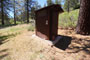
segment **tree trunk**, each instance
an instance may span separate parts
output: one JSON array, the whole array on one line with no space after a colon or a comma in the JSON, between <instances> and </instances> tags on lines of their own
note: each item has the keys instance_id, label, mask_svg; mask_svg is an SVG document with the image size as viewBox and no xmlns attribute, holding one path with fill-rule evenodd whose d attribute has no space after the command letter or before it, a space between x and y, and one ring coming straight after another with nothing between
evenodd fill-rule
<instances>
[{"instance_id":1,"label":"tree trunk","mask_svg":"<svg viewBox=\"0 0 90 60\"><path fill-rule=\"evenodd\" d=\"M27 0L27 23L29 23L29 1Z\"/></svg>"},{"instance_id":2,"label":"tree trunk","mask_svg":"<svg viewBox=\"0 0 90 60\"><path fill-rule=\"evenodd\" d=\"M67 9L69 14L70 11L70 3L69 5L70 1L71 0L68 0L68 9Z\"/></svg>"},{"instance_id":3,"label":"tree trunk","mask_svg":"<svg viewBox=\"0 0 90 60\"><path fill-rule=\"evenodd\" d=\"M77 26L76 31L78 34L86 35L90 35L90 0L81 0L80 5L80 7L79 18Z\"/></svg>"},{"instance_id":4,"label":"tree trunk","mask_svg":"<svg viewBox=\"0 0 90 60\"><path fill-rule=\"evenodd\" d=\"M2 25L6 24L4 22L4 11L3 6L4 8L3 4L3 0L1 0L1 7L2 19Z\"/></svg>"},{"instance_id":5,"label":"tree trunk","mask_svg":"<svg viewBox=\"0 0 90 60\"><path fill-rule=\"evenodd\" d=\"M15 0L14 1L14 23L16 26L16 14L15 9L16 11L15 6Z\"/></svg>"}]
</instances>

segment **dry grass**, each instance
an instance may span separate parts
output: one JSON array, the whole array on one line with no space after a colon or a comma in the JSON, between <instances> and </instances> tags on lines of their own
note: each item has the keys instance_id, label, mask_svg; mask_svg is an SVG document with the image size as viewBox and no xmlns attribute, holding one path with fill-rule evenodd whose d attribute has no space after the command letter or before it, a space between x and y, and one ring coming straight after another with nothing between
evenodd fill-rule
<instances>
[{"instance_id":1,"label":"dry grass","mask_svg":"<svg viewBox=\"0 0 90 60\"><path fill-rule=\"evenodd\" d=\"M90 44L89 46L90 42L90 36L84 36L76 34L75 33L73 30L61 30L60 28L59 33L59 34L64 36L68 36L72 38L71 44L69 46L66 50L61 50L61 49L54 46L55 47L51 47L51 45L44 40L37 37L33 37L31 36L35 33L27 30L29 29L21 29L26 27L29 25L20 25L18 26L17 26L6 28L2 30L0 30L0 34L1 34L0 36L4 36L8 34L8 33L15 34L13 33L18 32L21 34L18 34L12 37L7 37L5 40L3 37L4 41L3 40L1 45L0 43L0 60L90 60ZM2 31L6 30L4 31L8 31L8 29L15 28L13 29L18 28L16 27L22 28L16 31L10 32L12 31L6 32L5 33Z\"/></svg>"}]
</instances>

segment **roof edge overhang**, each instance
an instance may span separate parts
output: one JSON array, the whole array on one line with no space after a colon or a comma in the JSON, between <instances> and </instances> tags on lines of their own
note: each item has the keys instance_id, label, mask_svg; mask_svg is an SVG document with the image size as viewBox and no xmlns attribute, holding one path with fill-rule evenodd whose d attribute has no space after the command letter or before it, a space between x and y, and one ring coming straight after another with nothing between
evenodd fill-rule
<instances>
[{"instance_id":1,"label":"roof edge overhang","mask_svg":"<svg viewBox=\"0 0 90 60\"><path fill-rule=\"evenodd\" d=\"M61 9L61 5L58 4L54 4L49 6L36 10L35 12L37 12L41 11L45 9L56 9L57 7L57 11L61 13L64 12L62 8Z\"/></svg>"}]
</instances>

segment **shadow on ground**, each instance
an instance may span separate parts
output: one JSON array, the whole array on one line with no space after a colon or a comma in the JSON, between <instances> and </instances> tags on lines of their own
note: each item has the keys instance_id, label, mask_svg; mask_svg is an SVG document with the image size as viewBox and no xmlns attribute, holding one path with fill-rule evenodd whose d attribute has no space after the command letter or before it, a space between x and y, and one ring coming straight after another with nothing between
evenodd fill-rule
<instances>
[{"instance_id":1,"label":"shadow on ground","mask_svg":"<svg viewBox=\"0 0 90 60\"><path fill-rule=\"evenodd\" d=\"M78 38L66 36L61 36L62 38L58 41L59 42L55 44L55 47L60 48L58 49L67 50L65 49L72 51L67 53L78 53L82 51L85 52L85 53L90 55L90 40L88 39L87 39L83 38L85 39L81 38L80 39ZM60 35L59 34L59 36L60 36ZM74 44L74 45L73 46L73 44Z\"/></svg>"},{"instance_id":2,"label":"shadow on ground","mask_svg":"<svg viewBox=\"0 0 90 60\"><path fill-rule=\"evenodd\" d=\"M85 53L90 55L90 40L81 38L80 39L74 38L73 37L72 43L75 43L77 45L74 45L68 48L69 50L73 50L73 52L68 52L71 53L77 53L82 51L85 52ZM80 46L77 46L78 45Z\"/></svg>"},{"instance_id":3,"label":"shadow on ground","mask_svg":"<svg viewBox=\"0 0 90 60\"><path fill-rule=\"evenodd\" d=\"M10 34L8 35L0 36L0 45L6 42L8 42L8 40L7 39L11 37L15 37L17 35L15 34Z\"/></svg>"},{"instance_id":4,"label":"shadow on ground","mask_svg":"<svg viewBox=\"0 0 90 60\"><path fill-rule=\"evenodd\" d=\"M0 45L6 42L3 41L6 41L6 38L7 40L9 36L0 36Z\"/></svg>"},{"instance_id":5,"label":"shadow on ground","mask_svg":"<svg viewBox=\"0 0 90 60\"><path fill-rule=\"evenodd\" d=\"M12 26L17 26L15 24L11 24L9 25L0 25L0 29L6 28Z\"/></svg>"},{"instance_id":6,"label":"shadow on ground","mask_svg":"<svg viewBox=\"0 0 90 60\"><path fill-rule=\"evenodd\" d=\"M9 55L8 52L7 54L8 49L3 49L5 50L1 50L0 53L0 60Z\"/></svg>"},{"instance_id":7,"label":"shadow on ground","mask_svg":"<svg viewBox=\"0 0 90 60\"><path fill-rule=\"evenodd\" d=\"M66 36L64 36L58 35L62 38L58 41L59 42L55 44L55 47L60 48L58 49L66 50L71 43L72 37Z\"/></svg>"}]
</instances>

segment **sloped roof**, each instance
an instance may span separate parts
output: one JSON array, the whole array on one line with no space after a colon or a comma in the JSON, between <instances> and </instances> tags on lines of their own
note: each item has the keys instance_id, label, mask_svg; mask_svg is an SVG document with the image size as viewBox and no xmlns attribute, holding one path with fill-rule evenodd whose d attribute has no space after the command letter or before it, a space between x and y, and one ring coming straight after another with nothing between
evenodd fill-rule
<instances>
[{"instance_id":1,"label":"sloped roof","mask_svg":"<svg viewBox=\"0 0 90 60\"><path fill-rule=\"evenodd\" d=\"M59 4L54 4L49 6L48 6L35 11L36 12L38 12L42 10L46 9L54 11L59 11L60 13L64 11L63 10Z\"/></svg>"}]
</instances>

